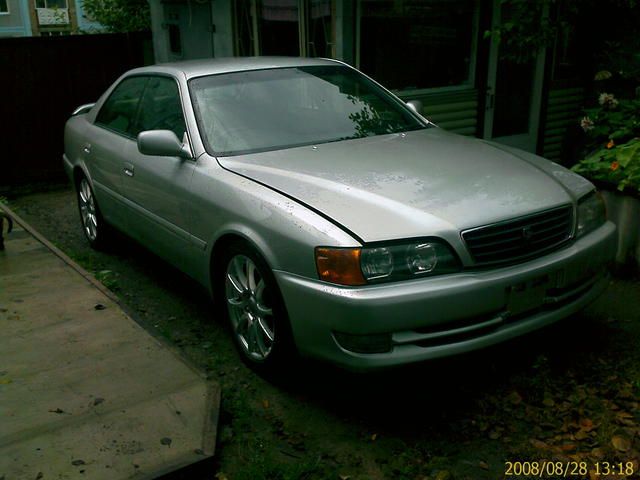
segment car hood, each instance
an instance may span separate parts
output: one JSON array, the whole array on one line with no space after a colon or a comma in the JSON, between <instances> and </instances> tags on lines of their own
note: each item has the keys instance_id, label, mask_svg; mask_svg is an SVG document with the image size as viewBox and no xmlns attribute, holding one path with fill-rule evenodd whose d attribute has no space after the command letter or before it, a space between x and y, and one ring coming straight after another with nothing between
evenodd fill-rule
<instances>
[{"instance_id":1,"label":"car hood","mask_svg":"<svg viewBox=\"0 0 640 480\"><path fill-rule=\"evenodd\" d=\"M446 132L437 127L402 134L393 134L238 156L217 158L223 167L280 191L331 218L364 242L427 236L458 237L461 230L495 222L568 203L593 187L580 177L557 165L525 152Z\"/></svg>"}]
</instances>

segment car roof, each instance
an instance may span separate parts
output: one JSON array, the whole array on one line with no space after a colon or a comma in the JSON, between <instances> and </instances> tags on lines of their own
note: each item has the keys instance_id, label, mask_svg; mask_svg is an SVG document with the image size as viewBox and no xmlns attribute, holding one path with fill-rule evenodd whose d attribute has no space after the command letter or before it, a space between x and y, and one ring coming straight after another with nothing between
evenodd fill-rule
<instances>
[{"instance_id":1,"label":"car roof","mask_svg":"<svg viewBox=\"0 0 640 480\"><path fill-rule=\"evenodd\" d=\"M236 57L209 59L191 60L178 62L162 63L145 67L137 68L128 72L128 74L159 73L167 73L175 75L183 75L188 79L201 76L242 71L303 66L334 65L338 65L342 63L331 59L317 58L262 56L263 57Z\"/></svg>"}]
</instances>

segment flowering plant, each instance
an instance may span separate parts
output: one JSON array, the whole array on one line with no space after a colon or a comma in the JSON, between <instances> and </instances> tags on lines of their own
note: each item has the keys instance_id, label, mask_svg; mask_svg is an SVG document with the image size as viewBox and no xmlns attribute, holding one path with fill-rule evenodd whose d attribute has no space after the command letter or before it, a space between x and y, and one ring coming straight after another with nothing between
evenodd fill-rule
<instances>
[{"instance_id":1,"label":"flowering plant","mask_svg":"<svg viewBox=\"0 0 640 480\"><path fill-rule=\"evenodd\" d=\"M597 107L585 110L586 115L580 120L581 128L588 134L591 153L573 167L574 171L594 180L601 181L615 185L619 191L627 190L636 193L640 193L640 99L617 99L613 94L603 93L599 95Z\"/></svg>"}]
</instances>

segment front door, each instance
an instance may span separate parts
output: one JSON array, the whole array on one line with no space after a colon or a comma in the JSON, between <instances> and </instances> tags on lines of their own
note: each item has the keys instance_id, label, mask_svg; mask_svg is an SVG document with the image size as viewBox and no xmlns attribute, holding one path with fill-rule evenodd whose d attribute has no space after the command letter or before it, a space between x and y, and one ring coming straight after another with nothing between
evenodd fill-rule
<instances>
[{"instance_id":1,"label":"front door","mask_svg":"<svg viewBox=\"0 0 640 480\"><path fill-rule=\"evenodd\" d=\"M129 202L131 223L130 234L140 242L170 262L187 271L191 271L194 253L191 248L190 229L190 184L194 169L195 161L176 157L154 156L141 154L135 141L129 141L125 147L124 154L122 185L123 194ZM178 86L175 79L163 76L151 76L146 85L140 104L134 132L136 136L140 131L155 130L171 130L180 139L186 138L186 129Z\"/></svg>"},{"instance_id":2,"label":"front door","mask_svg":"<svg viewBox=\"0 0 640 480\"><path fill-rule=\"evenodd\" d=\"M545 53L542 49L537 56L521 64L501 54L500 42L493 40L490 48L483 138L492 140L535 153L540 119ZM510 20L509 5L498 0L494 0L492 24L493 28Z\"/></svg>"}]
</instances>

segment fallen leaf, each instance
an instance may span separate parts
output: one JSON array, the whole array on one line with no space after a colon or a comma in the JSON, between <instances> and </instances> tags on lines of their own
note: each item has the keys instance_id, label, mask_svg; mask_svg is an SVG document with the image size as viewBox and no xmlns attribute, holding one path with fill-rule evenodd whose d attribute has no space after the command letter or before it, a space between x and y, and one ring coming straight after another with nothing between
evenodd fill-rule
<instances>
[{"instance_id":1,"label":"fallen leaf","mask_svg":"<svg viewBox=\"0 0 640 480\"><path fill-rule=\"evenodd\" d=\"M489 470L489 465L488 463L484 461L480 461L478 465L479 467L480 468L484 470Z\"/></svg>"},{"instance_id":2,"label":"fallen leaf","mask_svg":"<svg viewBox=\"0 0 640 480\"><path fill-rule=\"evenodd\" d=\"M370 438L372 440L370 441L375 441L377 438L377 433L373 433L375 434L372 434Z\"/></svg>"},{"instance_id":3,"label":"fallen leaf","mask_svg":"<svg viewBox=\"0 0 640 480\"><path fill-rule=\"evenodd\" d=\"M542 403L543 403L544 406L548 407L552 407L555 405L555 401L553 399L549 398L545 398Z\"/></svg>"},{"instance_id":4,"label":"fallen leaf","mask_svg":"<svg viewBox=\"0 0 640 480\"><path fill-rule=\"evenodd\" d=\"M605 452L603 448L599 447L592 449L590 453L592 457L593 457L596 459L601 459L605 457Z\"/></svg>"},{"instance_id":5,"label":"fallen leaf","mask_svg":"<svg viewBox=\"0 0 640 480\"><path fill-rule=\"evenodd\" d=\"M594 427L593 421L591 419L587 418L582 418L584 419L581 419L579 424L581 429L587 432L591 431Z\"/></svg>"},{"instance_id":6,"label":"fallen leaf","mask_svg":"<svg viewBox=\"0 0 640 480\"><path fill-rule=\"evenodd\" d=\"M493 431L489 432L488 437L493 440L495 440L499 439L502 435L500 431L498 430L491 430Z\"/></svg>"},{"instance_id":7,"label":"fallen leaf","mask_svg":"<svg viewBox=\"0 0 640 480\"><path fill-rule=\"evenodd\" d=\"M450 480L451 478L451 474L449 471L445 470L440 470L437 474L436 473L435 480Z\"/></svg>"},{"instance_id":8,"label":"fallen leaf","mask_svg":"<svg viewBox=\"0 0 640 480\"><path fill-rule=\"evenodd\" d=\"M543 450L549 449L549 445L546 443L540 440L536 439L530 439L530 442L533 447L538 449Z\"/></svg>"},{"instance_id":9,"label":"fallen leaf","mask_svg":"<svg viewBox=\"0 0 640 480\"><path fill-rule=\"evenodd\" d=\"M520 394L516 391L512 391L507 397L507 400L514 405L518 405L522 402L522 398Z\"/></svg>"},{"instance_id":10,"label":"fallen leaf","mask_svg":"<svg viewBox=\"0 0 640 480\"><path fill-rule=\"evenodd\" d=\"M633 392L629 389L623 389L618 392L618 397L624 399L632 399L635 397L634 396Z\"/></svg>"},{"instance_id":11,"label":"fallen leaf","mask_svg":"<svg viewBox=\"0 0 640 480\"><path fill-rule=\"evenodd\" d=\"M217 480L228 480L228 477L222 472L220 472L216 474L215 477Z\"/></svg>"},{"instance_id":12,"label":"fallen leaf","mask_svg":"<svg viewBox=\"0 0 640 480\"><path fill-rule=\"evenodd\" d=\"M576 440L583 440L589 437L589 435L587 431L583 430L579 430L579 431L575 433L574 438Z\"/></svg>"},{"instance_id":13,"label":"fallen leaf","mask_svg":"<svg viewBox=\"0 0 640 480\"><path fill-rule=\"evenodd\" d=\"M611 443L617 451L625 452L627 451L631 448L631 444L629 440L625 437L618 435L612 436Z\"/></svg>"},{"instance_id":14,"label":"fallen leaf","mask_svg":"<svg viewBox=\"0 0 640 480\"><path fill-rule=\"evenodd\" d=\"M349 480L351 477L348 475L339 475L340 480Z\"/></svg>"},{"instance_id":15,"label":"fallen leaf","mask_svg":"<svg viewBox=\"0 0 640 480\"><path fill-rule=\"evenodd\" d=\"M270 405L270 404L269 400L264 399L262 402L263 407L266 409L268 409Z\"/></svg>"}]
</instances>

